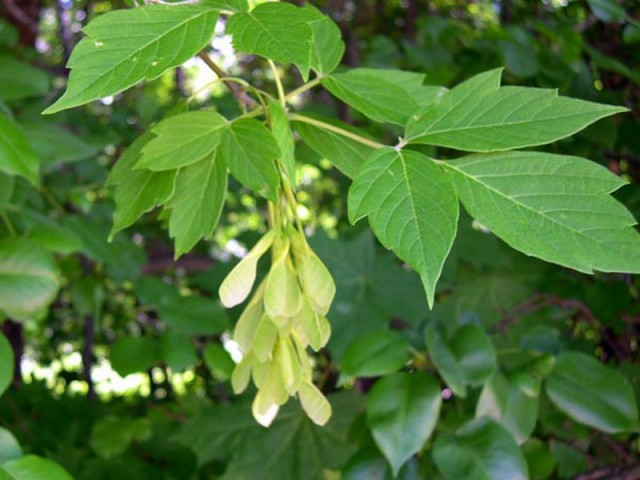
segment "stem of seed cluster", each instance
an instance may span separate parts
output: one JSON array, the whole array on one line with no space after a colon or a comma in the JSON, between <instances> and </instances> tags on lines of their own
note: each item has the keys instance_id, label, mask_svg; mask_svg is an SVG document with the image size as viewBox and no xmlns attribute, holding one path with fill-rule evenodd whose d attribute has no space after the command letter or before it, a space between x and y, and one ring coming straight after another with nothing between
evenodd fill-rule
<instances>
[{"instance_id":1,"label":"stem of seed cluster","mask_svg":"<svg viewBox=\"0 0 640 480\"><path fill-rule=\"evenodd\" d=\"M351 139L372 148L382 148L387 146L380 143L366 138L349 131L325 122L298 114L289 114L289 119L293 121L297 121L310 124L320 128L324 129Z\"/></svg>"},{"instance_id":2,"label":"stem of seed cluster","mask_svg":"<svg viewBox=\"0 0 640 480\"><path fill-rule=\"evenodd\" d=\"M256 107L256 101L250 97L249 97L245 89L237 84L228 80L222 80L227 87L231 92L243 109ZM198 53L198 55L209 68L220 78L228 79L229 75L211 59L207 53L203 50Z\"/></svg>"},{"instance_id":3,"label":"stem of seed cluster","mask_svg":"<svg viewBox=\"0 0 640 480\"><path fill-rule=\"evenodd\" d=\"M276 66L274 62L269 58L268 63L273 73L279 99L282 106L285 107L286 103L286 98L281 80Z\"/></svg>"}]
</instances>

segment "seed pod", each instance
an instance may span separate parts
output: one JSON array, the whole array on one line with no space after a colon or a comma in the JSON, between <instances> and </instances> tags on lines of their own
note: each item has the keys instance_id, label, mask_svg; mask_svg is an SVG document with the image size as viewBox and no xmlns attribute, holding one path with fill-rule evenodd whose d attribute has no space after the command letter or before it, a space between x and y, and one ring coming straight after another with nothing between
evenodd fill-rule
<instances>
[{"instance_id":1,"label":"seed pod","mask_svg":"<svg viewBox=\"0 0 640 480\"><path fill-rule=\"evenodd\" d=\"M251 349L259 323L264 313L262 300L264 295L265 283L263 281L254 296L241 315L235 327L233 338L245 353Z\"/></svg>"},{"instance_id":2,"label":"seed pod","mask_svg":"<svg viewBox=\"0 0 640 480\"><path fill-rule=\"evenodd\" d=\"M288 336L279 335L274 351L274 359L280 368L281 376L284 386L289 394L293 394L299 390L302 379L302 369L298 357Z\"/></svg>"},{"instance_id":3,"label":"seed pod","mask_svg":"<svg viewBox=\"0 0 640 480\"><path fill-rule=\"evenodd\" d=\"M331 406L327 399L324 396L311 382L305 381L302 384L298 393L301 404L306 413L313 422L321 426L325 425L331 416L332 412Z\"/></svg>"},{"instance_id":4,"label":"seed pod","mask_svg":"<svg viewBox=\"0 0 640 480\"><path fill-rule=\"evenodd\" d=\"M302 376L303 380L311 382L312 381L313 369L310 359L305 346L297 335L292 335L293 342L297 355L299 359L302 372Z\"/></svg>"},{"instance_id":5,"label":"seed pod","mask_svg":"<svg viewBox=\"0 0 640 480\"><path fill-rule=\"evenodd\" d=\"M330 325L325 317L321 315L312 308L309 301L305 300L300 313L297 318L296 330L303 340L312 347L314 351L318 351L327 344L331 331Z\"/></svg>"},{"instance_id":6,"label":"seed pod","mask_svg":"<svg viewBox=\"0 0 640 480\"><path fill-rule=\"evenodd\" d=\"M252 413L257 422L261 424L264 427L269 427L278 414L279 408L278 404L270 404L266 403L261 392L258 392L252 404Z\"/></svg>"},{"instance_id":7,"label":"seed pod","mask_svg":"<svg viewBox=\"0 0 640 480\"><path fill-rule=\"evenodd\" d=\"M251 378L252 369L254 363L254 359L252 355L248 354L236 365L231 377L232 388L235 394L242 393L246 389Z\"/></svg>"},{"instance_id":8,"label":"seed pod","mask_svg":"<svg viewBox=\"0 0 640 480\"><path fill-rule=\"evenodd\" d=\"M328 313L336 291L334 280L327 268L317 256L310 249L299 255L296 259L299 280L303 290L315 311L323 316Z\"/></svg>"},{"instance_id":9,"label":"seed pod","mask_svg":"<svg viewBox=\"0 0 640 480\"><path fill-rule=\"evenodd\" d=\"M219 290L220 300L225 307L230 308L243 302L249 295L255 281L256 275L257 264L262 255L270 248L273 243L275 236L275 232L271 231L264 235L248 253L234 268L227 276L222 283Z\"/></svg>"},{"instance_id":10,"label":"seed pod","mask_svg":"<svg viewBox=\"0 0 640 480\"><path fill-rule=\"evenodd\" d=\"M273 351L278 332L277 328L267 315L264 313L258 324L252 346L252 351L259 362L263 362L267 360Z\"/></svg>"},{"instance_id":11,"label":"seed pod","mask_svg":"<svg viewBox=\"0 0 640 480\"><path fill-rule=\"evenodd\" d=\"M292 267L288 261L288 247L285 252L275 261L268 275L266 282L264 305L265 311L271 318L286 317L293 317L299 312L302 305L302 296L297 277Z\"/></svg>"}]
</instances>

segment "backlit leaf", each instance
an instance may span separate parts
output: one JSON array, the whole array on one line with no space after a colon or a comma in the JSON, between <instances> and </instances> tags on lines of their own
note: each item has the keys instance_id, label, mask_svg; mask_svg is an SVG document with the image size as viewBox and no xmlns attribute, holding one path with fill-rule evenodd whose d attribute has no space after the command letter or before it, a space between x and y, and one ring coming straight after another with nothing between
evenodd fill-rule
<instances>
[{"instance_id":1,"label":"backlit leaf","mask_svg":"<svg viewBox=\"0 0 640 480\"><path fill-rule=\"evenodd\" d=\"M45 110L44 114L51 114L123 91L144 79L154 79L170 68L178 66L199 52L210 40L214 32L218 11L210 7L197 5L181 5L169 6L155 4L132 9L111 11L96 18L83 30L86 35L74 49L67 65L71 70L66 92L55 104Z\"/></svg>"},{"instance_id":2,"label":"backlit leaf","mask_svg":"<svg viewBox=\"0 0 640 480\"><path fill-rule=\"evenodd\" d=\"M12 175L19 175L25 177L33 184L38 184L38 174L39 164L37 156L25 135L17 125L6 116L0 113L0 171Z\"/></svg>"}]
</instances>

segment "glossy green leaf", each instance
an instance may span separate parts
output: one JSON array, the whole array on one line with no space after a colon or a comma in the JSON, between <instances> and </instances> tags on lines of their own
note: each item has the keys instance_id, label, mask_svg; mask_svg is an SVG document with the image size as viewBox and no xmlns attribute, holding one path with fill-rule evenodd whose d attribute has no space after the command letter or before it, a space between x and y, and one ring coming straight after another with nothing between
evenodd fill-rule
<instances>
[{"instance_id":1,"label":"glossy green leaf","mask_svg":"<svg viewBox=\"0 0 640 480\"><path fill-rule=\"evenodd\" d=\"M25 135L18 126L6 116L0 113L0 171L10 175L19 175L24 177L29 180L32 184L38 184L39 180L38 176L39 162L35 152Z\"/></svg>"},{"instance_id":2,"label":"glossy green leaf","mask_svg":"<svg viewBox=\"0 0 640 480\"><path fill-rule=\"evenodd\" d=\"M222 379L230 379L235 366L234 362L229 354L220 343L214 342L209 342L203 350L203 359L205 364L214 375Z\"/></svg>"},{"instance_id":3,"label":"glossy green leaf","mask_svg":"<svg viewBox=\"0 0 640 480\"><path fill-rule=\"evenodd\" d=\"M333 74L322 79L322 85L335 96L373 120L380 122L404 125L412 114L416 112L420 106L414 95L422 86L424 79L424 75L406 71L362 68L349 70L347 73Z\"/></svg>"},{"instance_id":4,"label":"glossy green leaf","mask_svg":"<svg viewBox=\"0 0 640 480\"><path fill-rule=\"evenodd\" d=\"M5 101L12 101L24 99L32 97L42 96L48 92L49 88L49 77L45 72L8 56L0 55L0 100Z\"/></svg>"},{"instance_id":5,"label":"glossy green leaf","mask_svg":"<svg viewBox=\"0 0 640 480\"><path fill-rule=\"evenodd\" d=\"M456 480L460 479L471 480L525 480L529 479L526 462L518 446L509 431L493 420L486 417L468 421L453 434L442 434L436 439L433 449L433 455L436 465L446 479Z\"/></svg>"},{"instance_id":6,"label":"glossy green leaf","mask_svg":"<svg viewBox=\"0 0 640 480\"><path fill-rule=\"evenodd\" d=\"M0 479L5 474L7 480L74 480L64 468L50 460L32 455L28 455L3 463L0 467Z\"/></svg>"},{"instance_id":7,"label":"glossy green leaf","mask_svg":"<svg viewBox=\"0 0 640 480\"><path fill-rule=\"evenodd\" d=\"M227 188L227 168L220 154L213 154L202 159L198 162L183 168L178 172L175 182L175 193L167 203L165 208L169 211L169 234L175 241L175 256L177 257L191 250L201 238L207 239L211 236L220 218L224 204Z\"/></svg>"},{"instance_id":8,"label":"glossy green leaf","mask_svg":"<svg viewBox=\"0 0 640 480\"><path fill-rule=\"evenodd\" d=\"M532 433L537 422L539 399L535 397L530 397L523 394L520 389L506 378L500 371L496 371L484 386L476 405L476 417L488 416L493 418L509 430L518 444L522 444Z\"/></svg>"},{"instance_id":9,"label":"glossy green leaf","mask_svg":"<svg viewBox=\"0 0 640 480\"><path fill-rule=\"evenodd\" d=\"M446 338L437 328L433 327L426 330L425 338L430 358L447 384L457 396L466 397L466 385L475 386L482 385L492 374L496 367L496 356L493 344L483 329L474 325L465 325L456 329L450 338Z\"/></svg>"},{"instance_id":10,"label":"glossy green leaf","mask_svg":"<svg viewBox=\"0 0 640 480\"><path fill-rule=\"evenodd\" d=\"M224 134L221 146L221 155L234 177L247 187L265 196L272 201L277 201L277 191L279 184L279 176L276 163L281 153L277 143L270 131L261 122L248 118L244 118L233 122ZM285 5L283 4L265 4L269 5Z\"/></svg>"},{"instance_id":11,"label":"glossy green leaf","mask_svg":"<svg viewBox=\"0 0 640 480\"><path fill-rule=\"evenodd\" d=\"M159 344L151 338L127 336L116 340L111 346L109 358L112 367L120 376L125 377L130 374L145 372L160 362L160 353Z\"/></svg>"},{"instance_id":12,"label":"glossy green leaf","mask_svg":"<svg viewBox=\"0 0 640 480\"><path fill-rule=\"evenodd\" d=\"M544 443L540 440L535 438L530 438L522 447L527 463L531 480L540 480L549 478L555 468L555 460L552 453L546 443Z\"/></svg>"},{"instance_id":13,"label":"glossy green leaf","mask_svg":"<svg viewBox=\"0 0 640 480\"><path fill-rule=\"evenodd\" d=\"M418 373L398 373L381 378L367 394L367 421L376 443L389 462L395 477L408 459L419 451L430 436L438 420L441 403L441 395L438 383L431 377Z\"/></svg>"},{"instance_id":14,"label":"glossy green leaf","mask_svg":"<svg viewBox=\"0 0 640 480\"><path fill-rule=\"evenodd\" d=\"M291 63L296 64L306 82L311 62L311 43L313 32L307 22L309 15L306 10L290 4L277 2L261 4L249 12L233 15L229 20L226 27L226 32L232 36L235 49L241 52L259 55L272 60L286 64Z\"/></svg>"},{"instance_id":15,"label":"glossy green leaf","mask_svg":"<svg viewBox=\"0 0 640 480\"><path fill-rule=\"evenodd\" d=\"M170 68L178 66L199 52L212 39L218 14L217 10L204 6L183 4L174 6L160 5L146 5L139 8L112 11L96 18L83 30L86 35L75 47L67 65L71 70L66 92L56 103L45 110L44 114L51 114L123 91L144 79L154 79Z\"/></svg>"},{"instance_id":16,"label":"glossy green leaf","mask_svg":"<svg viewBox=\"0 0 640 480\"><path fill-rule=\"evenodd\" d=\"M350 178L354 178L361 166L375 149L345 136L309 123L297 121L293 121L292 124L305 143L320 155L327 159ZM339 121L314 115L309 118L316 119L365 138L370 138L366 133L352 126Z\"/></svg>"},{"instance_id":17,"label":"glossy green leaf","mask_svg":"<svg viewBox=\"0 0 640 480\"><path fill-rule=\"evenodd\" d=\"M604 105L560 96L553 90L518 87L498 87L494 80L499 79L500 70L494 70L473 78L451 90L438 102L413 115L406 128L406 138L408 142L435 145L467 151L488 152L542 145L564 138L573 134L602 118L626 111L626 108Z\"/></svg>"},{"instance_id":18,"label":"glossy green leaf","mask_svg":"<svg viewBox=\"0 0 640 480\"><path fill-rule=\"evenodd\" d=\"M285 110L278 101L269 98L269 109L271 117L271 130L280 150L280 162L292 186L296 184L296 171L295 148L295 144Z\"/></svg>"},{"instance_id":19,"label":"glossy green leaf","mask_svg":"<svg viewBox=\"0 0 640 480\"><path fill-rule=\"evenodd\" d=\"M12 346L2 332L0 332L0 396L4 393L11 383L14 375L14 354Z\"/></svg>"},{"instance_id":20,"label":"glossy green leaf","mask_svg":"<svg viewBox=\"0 0 640 480\"><path fill-rule=\"evenodd\" d=\"M611 22L620 23L625 21L626 15L624 8L617 0L586 0L593 13L598 19L604 22Z\"/></svg>"},{"instance_id":21,"label":"glossy green leaf","mask_svg":"<svg viewBox=\"0 0 640 480\"><path fill-rule=\"evenodd\" d=\"M0 310L17 319L26 319L42 316L51 302L55 299L60 285L60 275L58 267L52 255L36 243L28 240L17 238L10 238L0 241Z\"/></svg>"},{"instance_id":22,"label":"glossy green leaf","mask_svg":"<svg viewBox=\"0 0 640 480\"><path fill-rule=\"evenodd\" d=\"M4 428L0 428L0 465L5 462L17 458L21 457L23 453L19 443L12 433ZM2 353L0 352L0 358L2 358ZM0 385L0 393L2 389ZM0 344L3 342L0 339ZM3 348L0 345L0 350ZM1 370L4 367L0 367Z\"/></svg>"},{"instance_id":23,"label":"glossy green leaf","mask_svg":"<svg viewBox=\"0 0 640 480\"><path fill-rule=\"evenodd\" d=\"M501 154L470 156L443 164L451 174L462 203L471 215L514 248L530 255L587 273L596 271L640 273L640 238L632 227L636 223L633 217L624 207L608 194L624 184L622 180L600 166L580 158L533 152L513 152Z\"/></svg>"},{"instance_id":24,"label":"glossy green leaf","mask_svg":"<svg viewBox=\"0 0 640 480\"><path fill-rule=\"evenodd\" d=\"M344 374L359 377L371 377L387 375L397 371L405 366L410 357L407 341L396 333L388 331L380 331L362 335L350 344L342 358L341 369Z\"/></svg>"},{"instance_id":25,"label":"glossy green leaf","mask_svg":"<svg viewBox=\"0 0 640 480\"><path fill-rule=\"evenodd\" d=\"M372 154L360 170L349 191L349 219L353 223L365 216L369 217L370 224L380 242L413 267L420 275L429 304L433 305L436 285L446 258L451 248L456 232L459 211L456 193L448 176L435 162L420 153L412 151L397 151L392 148L383 148Z\"/></svg>"},{"instance_id":26,"label":"glossy green leaf","mask_svg":"<svg viewBox=\"0 0 640 480\"><path fill-rule=\"evenodd\" d=\"M107 185L115 186L114 198L116 205L110 237L111 238L118 232L133 224L141 215L164 203L174 195L176 171L158 172L152 172L145 170L137 170L133 168L140 158L141 150L153 136L147 133L135 140L119 159L112 170L107 180Z\"/></svg>"},{"instance_id":27,"label":"glossy green leaf","mask_svg":"<svg viewBox=\"0 0 640 480\"><path fill-rule=\"evenodd\" d=\"M582 353L568 352L558 356L553 371L546 381L545 388L547 395L558 408L576 421L608 433L613 433L636 430L640 427L638 416L637 402L630 382L622 375L610 367L605 366L593 358Z\"/></svg>"},{"instance_id":28,"label":"glossy green leaf","mask_svg":"<svg viewBox=\"0 0 640 480\"><path fill-rule=\"evenodd\" d=\"M213 111L204 110L184 113L170 117L160 122L151 130L156 136L141 148L141 158L134 169L144 168L155 172L175 169L193 164L205 157L210 157L221 142L223 132L228 125L227 120L219 114Z\"/></svg>"}]
</instances>

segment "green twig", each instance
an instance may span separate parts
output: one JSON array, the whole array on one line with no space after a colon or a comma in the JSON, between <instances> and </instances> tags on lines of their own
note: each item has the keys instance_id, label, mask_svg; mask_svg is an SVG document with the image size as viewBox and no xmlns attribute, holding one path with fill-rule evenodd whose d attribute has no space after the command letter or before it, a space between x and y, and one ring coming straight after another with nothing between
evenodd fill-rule
<instances>
[{"instance_id":1,"label":"green twig","mask_svg":"<svg viewBox=\"0 0 640 480\"><path fill-rule=\"evenodd\" d=\"M372 148L382 148L387 146L380 143L366 138L349 131L325 122L298 114L289 114L289 119L293 121L297 121L310 124L323 129L351 139Z\"/></svg>"},{"instance_id":2,"label":"green twig","mask_svg":"<svg viewBox=\"0 0 640 480\"><path fill-rule=\"evenodd\" d=\"M321 77L318 77L313 80L292 91L285 96L285 101L289 101L309 90L310 90L320 84L321 80Z\"/></svg>"},{"instance_id":3,"label":"green twig","mask_svg":"<svg viewBox=\"0 0 640 480\"><path fill-rule=\"evenodd\" d=\"M16 230L14 226L6 212L2 212L2 219L11 237L15 237L17 234Z\"/></svg>"},{"instance_id":4,"label":"green twig","mask_svg":"<svg viewBox=\"0 0 640 480\"><path fill-rule=\"evenodd\" d=\"M279 99L282 106L285 107L286 103L286 98L281 80L276 66L274 62L269 58L268 63L273 73Z\"/></svg>"}]
</instances>

